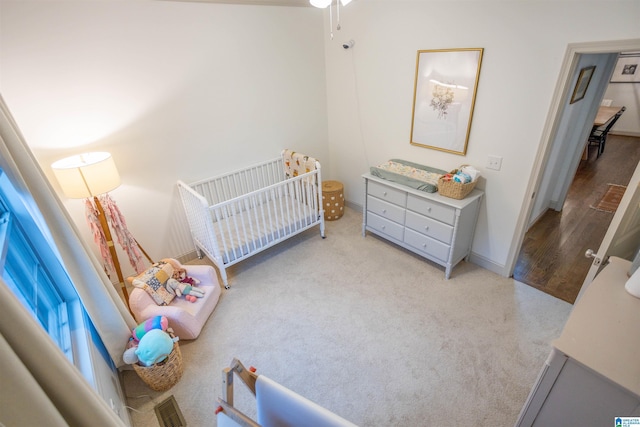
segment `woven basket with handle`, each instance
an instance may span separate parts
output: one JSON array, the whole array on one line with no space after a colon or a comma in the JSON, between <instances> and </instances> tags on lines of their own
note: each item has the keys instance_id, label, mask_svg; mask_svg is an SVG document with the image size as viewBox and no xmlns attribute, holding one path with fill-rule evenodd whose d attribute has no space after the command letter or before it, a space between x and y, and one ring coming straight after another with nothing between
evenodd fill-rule
<instances>
[{"instance_id":1,"label":"woven basket with handle","mask_svg":"<svg viewBox=\"0 0 640 427\"><path fill-rule=\"evenodd\" d=\"M134 369L140 378L152 389L156 391L164 391L169 389L175 385L180 379L183 373L183 368L182 357L178 342L174 342L173 349L167 358L160 362L147 367L137 364L133 364Z\"/></svg>"}]
</instances>

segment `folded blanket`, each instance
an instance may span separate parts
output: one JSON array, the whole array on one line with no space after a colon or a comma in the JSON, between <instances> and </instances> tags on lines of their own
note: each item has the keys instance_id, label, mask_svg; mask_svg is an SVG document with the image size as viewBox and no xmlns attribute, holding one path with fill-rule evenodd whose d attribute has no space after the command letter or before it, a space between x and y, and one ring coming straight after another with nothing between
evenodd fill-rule
<instances>
[{"instance_id":1,"label":"folded blanket","mask_svg":"<svg viewBox=\"0 0 640 427\"><path fill-rule=\"evenodd\" d=\"M370 168L371 174L375 176L423 191L432 193L437 191L438 179L447 172L443 170L426 166L403 160L397 159L391 159L385 163Z\"/></svg>"},{"instance_id":2,"label":"folded blanket","mask_svg":"<svg viewBox=\"0 0 640 427\"><path fill-rule=\"evenodd\" d=\"M312 157L287 149L284 152L284 164L285 172L287 177L295 177L316 169L316 159Z\"/></svg>"}]
</instances>

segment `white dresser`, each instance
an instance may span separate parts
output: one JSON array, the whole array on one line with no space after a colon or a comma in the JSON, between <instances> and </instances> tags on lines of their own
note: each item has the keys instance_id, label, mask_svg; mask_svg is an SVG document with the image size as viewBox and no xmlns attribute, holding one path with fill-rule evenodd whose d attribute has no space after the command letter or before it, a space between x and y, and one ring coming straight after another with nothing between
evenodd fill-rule
<instances>
[{"instance_id":1,"label":"white dresser","mask_svg":"<svg viewBox=\"0 0 640 427\"><path fill-rule=\"evenodd\" d=\"M363 236L369 231L445 267L445 277L449 279L453 266L469 256L483 192L475 189L464 199L458 200L442 196L437 193L427 193L368 174L363 175L365 182L365 197L363 211Z\"/></svg>"},{"instance_id":2,"label":"white dresser","mask_svg":"<svg viewBox=\"0 0 640 427\"><path fill-rule=\"evenodd\" d=\"M640 300L627 293L624 288L631 262L612 256L608 264L594 279L576 303L560 337L554 341L552 350L519 416L516 426L614 426L614 417L640 417L640 309Z\"/></svg>"}]
</instances>

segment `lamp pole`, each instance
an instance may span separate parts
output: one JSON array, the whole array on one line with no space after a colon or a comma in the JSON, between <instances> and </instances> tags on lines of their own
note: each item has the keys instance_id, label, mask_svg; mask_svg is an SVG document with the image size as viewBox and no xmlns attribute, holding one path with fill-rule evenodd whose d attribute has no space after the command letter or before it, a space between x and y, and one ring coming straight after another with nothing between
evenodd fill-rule
<instances>
[{"instance_id":1,"label":"lamp pole","mask_svg":"<svg viewBox=\"0 0 640 427\"><path fill-rule=\"evenodd\" d=\"M129 303L129 294L125 284L116 250L108 224L104 210L97 196L93 196L93 200L98 210L98 216L101 227L105 237L106 242L110 252L116 274L124 296L127 307L132 315Z\"/></svg>"}]
</instances>

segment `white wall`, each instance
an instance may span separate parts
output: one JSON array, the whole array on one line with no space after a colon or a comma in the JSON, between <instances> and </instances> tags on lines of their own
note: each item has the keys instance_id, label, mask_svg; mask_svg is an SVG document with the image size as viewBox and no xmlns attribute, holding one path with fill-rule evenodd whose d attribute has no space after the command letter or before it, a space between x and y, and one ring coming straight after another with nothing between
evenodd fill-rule
<instances>
[{"instance_id":1,"label":"white wall","mask_svg":"<svg viewBox=\"0 0 640 427\"><path fill-rule=\"evenodd\" d=\"M638 38L640 34L637 18L640 14L640 3L633 1L610 2L468 1L368 1L356 1L343 10L341 33L336 43L326 45L330 132L329 136L332 170L345 184L346 199L362 204L364 187L360 174L368 168L391 158L401 158L445 169L452 169L464 164L474 165L482 171L485 180L478 184L486 193L472 250L475 261L495 271L504 272L517 221L525 201L525 193L566 49L569 43ZM480 47L485 48L467 155L461 156L409 145L416 55L417 50L457 48ZM488 155L503 156L502 170L494 171L485 169ZM350 38L355 40L354 48L344 52L339 43Z\"/></svg>"},{"instance_id":2,"label":"white wall","mask_svg":"<svg viewBox=\"0 0 640 427\"><path fill-rule=\"evenodd\" d=\"M640 83L610 83L603 98L612 100L612 106L626 106L627 109L612 128L612 132L618 134L623 135L640 136Z\"/></svg>"},{"instance_id":3,"label":"white wall","mask_svg":"<svg viewBox=\"0 0 640 427\"><path fill-rule=\"evenodd\" d=\"M314 8L267 7L157 1L124 2L120 1L2 1L0 13L0 91L47 175L55 181L49 165L59 158L87 151L104 150L112 152L124 184L111 193L126 217L130 230L153 259L182 255L193 250L175 188L177 178L190 182L278 156L284 147L314 155L328 165L327 126L323 42L322 12ZM91 240L81 200L67 200L66 205L84 236ZM122 267L128 266L127 257L121 254Z\"/></svg>"},{"instance_id":4,"label":"white wall","mask_svg":"<svg viewBox=\"0 0 640 427\"><path fill-rule=\"evenodd\" d=\"M569 43L639 38L640 1L522 1L356 0L341 10L342 31L335 31L335 40L328 39L328 10L152 1L124 2L44 1L2 1L0 14L0 91L47 173L52 160L84 150L105 149L113 153L125 184L113 192L135 236L154 258L179 255L191 249L182 227L174 184L176 179L192 180L228 170L270 156L287 146L315 155L323 161L325 178L342 180L348 202L362 204L364 190L361 175L370 167L396 156L448 170L469 163L481 169L485 179L479 184L486 192L473 247L473 259L498 272L506 262L566 48ZM481 46L485 49L467 156L455 155L409 145L416 50ZM86 231L81 202L68 200L67 205L82 231ZM504 157L501 171L489 171L485 167L488 154ZM354 38L355 47L345 51L340 44Z\"/></svg>"}]
</instances>

